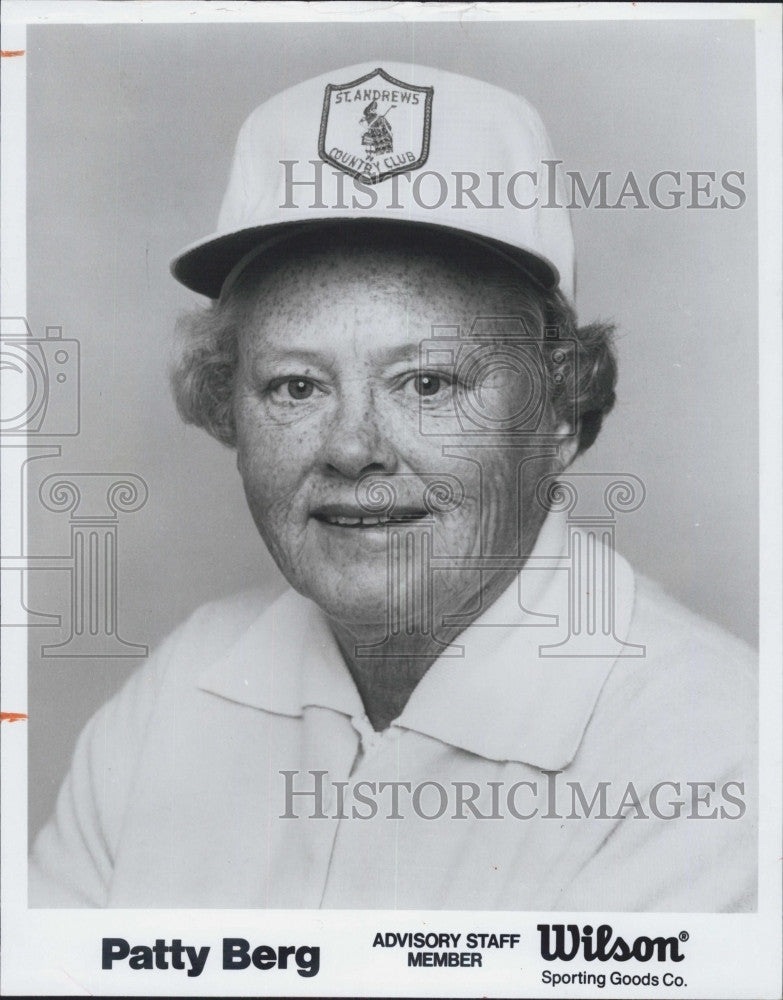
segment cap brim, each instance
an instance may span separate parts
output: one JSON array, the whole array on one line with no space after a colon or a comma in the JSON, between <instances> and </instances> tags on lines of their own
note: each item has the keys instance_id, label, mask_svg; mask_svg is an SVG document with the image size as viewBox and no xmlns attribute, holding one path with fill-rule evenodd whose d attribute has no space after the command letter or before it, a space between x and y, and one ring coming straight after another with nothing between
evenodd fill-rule
<instances>
[{"instance_id":1,"label":"cap brim","mask_svg":"<svg viewBox=\"0 0 783 1000\"><path fill-rule=\"evenodd\" d=\"M535 281L547 290L556 288L559 282L559 272L552 263L538 255L495 239L458 228L413 220L368 218L339 220L333 217L311 218L294 222L261 225L226 234L209 237L187 247L171 261L170 268L172 275L181 283L193 291L213 299L219 298L226 278L242 258L249 254L261 243L272 240L276 247L289 230L292 235L304 229L326 224L338 224L342 221L360 225L370 223L402 229L440 231L444 236L477 243L505 257L522 269Z\"/></svg>"}]
</instances>

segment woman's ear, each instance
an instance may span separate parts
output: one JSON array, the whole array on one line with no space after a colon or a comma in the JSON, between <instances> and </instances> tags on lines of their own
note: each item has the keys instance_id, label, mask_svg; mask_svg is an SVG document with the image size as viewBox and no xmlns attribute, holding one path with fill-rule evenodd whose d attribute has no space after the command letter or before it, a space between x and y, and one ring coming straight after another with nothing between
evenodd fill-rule
<instances>
[{"instance_id":1,"label":"woman's ear","mask_svg":"<svg viewBox=\"0 0 783 1000\"><path fill-rule=\"evenodd\" d=\"M578 451L579 441L579 427L577 423L576 427L564 422L557 427L555 432L557 437L559 438L557 459L560 465L560 472L568 468L575 458Z\"/></svg>"}]
</instances>

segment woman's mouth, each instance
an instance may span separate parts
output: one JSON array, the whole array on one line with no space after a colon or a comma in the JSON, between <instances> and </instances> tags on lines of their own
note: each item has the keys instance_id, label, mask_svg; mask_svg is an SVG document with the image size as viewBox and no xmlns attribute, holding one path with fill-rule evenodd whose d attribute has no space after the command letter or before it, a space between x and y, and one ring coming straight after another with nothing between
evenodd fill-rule
<instances>
[{"instance_id":1,"label":"woman's mouth","mask_svg":"<svg viewBox=\"0 0 783 1000\"><path fill-rule=\"evenodd\" d=\"M313 512L312 516L317 520L323 523L341 528L360 529L380 528L399 525L409 525L431 517L428 511L414 509L394 511L389 513L371 514L364 512L339 510L326 508L322 508Z\"/></svg>"}]
</instances>

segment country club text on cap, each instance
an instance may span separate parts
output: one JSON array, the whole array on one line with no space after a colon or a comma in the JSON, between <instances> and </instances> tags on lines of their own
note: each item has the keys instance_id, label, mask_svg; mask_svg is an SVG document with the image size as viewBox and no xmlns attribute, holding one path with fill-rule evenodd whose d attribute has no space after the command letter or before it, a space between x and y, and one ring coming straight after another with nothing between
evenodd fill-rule
<instances>
[{"instance_id":1,"label":"country club text on cap","mask_svg":"<svg viewBox=\"0 0 783 1000\"><path fill-rule=\"evenodd\" d=\"M216 231L181 251L172 262L172 273L184 285L211 298L219 297L227 277L250 255L255 256L301 226L338 219L378 219L438 227L468 235L509 254L543 285L560 288L569 300L574 295L574 250L569 216L559 189L552 189L552 149L539 115L524 99L488 83L434 68L373 60L315 77L281 92L253 111L241 129Z\"/></svg>"}]
</instances>

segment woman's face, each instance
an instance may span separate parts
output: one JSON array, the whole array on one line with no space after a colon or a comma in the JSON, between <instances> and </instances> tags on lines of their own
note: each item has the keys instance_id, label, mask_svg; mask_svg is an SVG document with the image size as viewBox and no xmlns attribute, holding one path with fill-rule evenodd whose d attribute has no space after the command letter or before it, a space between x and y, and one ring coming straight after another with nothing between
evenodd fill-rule
<instances>
[{"instance_id":1,"label":"woman's face","mask_svg":"<svg viewBox=\"0 0 783 1000\"><path fill-rule=\"evenodd\" d=\"M531 405L543 393L530 346L509 341L510 320L485 320L477 325L490 335L468 338L477 318L512 315L509 283L430 255L364 247L288 257L243 285L253 301L241 340L235 399L238 463L252 517L287 581L343 625L368 626L385 622L390 586L400 591L425 586L436 613L457 613L476 608L486 579L469 560L488 555L516 556L529 551L546 514L534 498L538 476L552 469L554 448L526 441L520 418L530 429L549 420L548 406ZM433 326L456 328L423 351L421 345L433 337ZM390 544L403 567L397 576L388 572ZM420 552L427 544L438 568L429 574ZM457 410L482 415L479 423L457 419ZM442 482L453 497L445 503L436 483ZM378 497L394 497L392 504L372 506ZM454 359L465 355L468 362L455 370ZM523 430L509 439L508 428Z\"/></svg>"}]
</instances>

